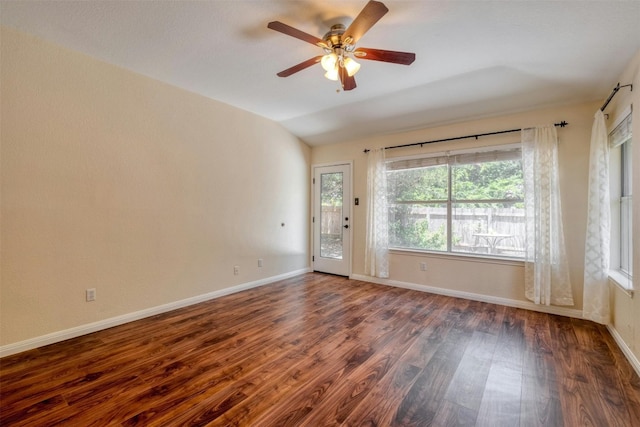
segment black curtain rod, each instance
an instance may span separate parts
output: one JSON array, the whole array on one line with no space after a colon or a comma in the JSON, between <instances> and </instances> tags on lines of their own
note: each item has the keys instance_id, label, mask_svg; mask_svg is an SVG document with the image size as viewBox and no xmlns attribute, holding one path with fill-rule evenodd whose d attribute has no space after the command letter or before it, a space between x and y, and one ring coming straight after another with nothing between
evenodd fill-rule
<instances>
[{"instance_id":1,"label":"black curtain rod","mask_svg":"<svg viewBox=\"0 0 640 427\"><path fill-rule=\"evenodd\" d=\"M633 86L632 84L628 84L621 86L619 82L618 82L616 86L612 91L609 96L600 109L602 111L606 110L605 109L616 94L620 89L626 87L630 87L630 90L633 91Z\"/></svg>"},{"instance_id":2,"label":"black curtain rod","mask_svg":"<svg viewBox=\"0 0 640 427\"><path fill-rule=\"evenodd\" d=\"M480 137L494 135L517 132L519 132L523 129L509 129L511 130L506 130L486 133L470 135L458 137L447 138L443 139L420 142L400 145L395 146L385 147L385 150L391 149L408 147L434 143L451 141L472 138L478 139ZM569 123L565 121L560 121L562 122L553 124L558 127L566 127ZM367 153L371 150L365 148L364 152Z\"/></svg>"}]
</instances>

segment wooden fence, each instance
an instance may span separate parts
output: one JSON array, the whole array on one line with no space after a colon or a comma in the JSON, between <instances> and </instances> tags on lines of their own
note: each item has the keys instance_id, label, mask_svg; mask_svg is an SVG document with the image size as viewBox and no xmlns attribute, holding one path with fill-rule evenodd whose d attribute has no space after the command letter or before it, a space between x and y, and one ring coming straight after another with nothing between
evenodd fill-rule
<instances>
[{"instance_id":1,"label":"wooden fence","mask_svg":"<svg viewBox=\"0 0 640 427\"><path fill-rule=\"evenodd\" d=\"M482 253L492 253L518 257L523 255L524 249L525 222L524 208L475 208L453 209L452 215L453 241L453 250L459 252ZM428 229L432 232L446 229L447 223L447 211L445 207L412 206L409 213L395 219L403 221L404 225L427 221L429 225ZM326 235L342 235L342 206L323 206L321 214L321 234ZM392 215L389 220L394 220Z\"/></svg>"}]
</instances>

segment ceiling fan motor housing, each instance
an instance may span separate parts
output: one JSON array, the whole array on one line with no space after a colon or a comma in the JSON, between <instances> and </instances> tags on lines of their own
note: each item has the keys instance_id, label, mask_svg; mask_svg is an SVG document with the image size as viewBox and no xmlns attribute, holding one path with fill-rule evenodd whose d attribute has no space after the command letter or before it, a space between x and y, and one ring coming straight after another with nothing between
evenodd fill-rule
<instances>
[{"instance_id":1,"label":"ceiling fan motor housing","mask_svg":"<svg viewBox=\"0 0 640 427\"><path fill-rule=\"evenodd\" d=\"M326 53L330 53L336 49L343 49L348 52L352 52L355 47L351 42L354 40L350 37L343 38L344 33L347 28L342 24L334 24L330 29L324 36L323 39L326 43L329 48L325 48Z\"/></svg>"},{"instance_id":2,"label":"ceiling fan motor housing","mask_svg":"<svg viewBox=\"0 0 640 427\"><path fill-rule=\"evenodd\" d=\"M349 91L357 88L354 76L358 71L361 65L350 56L364 59L391 63L408 65L414 62L415 54L411 53L359 47L356 51L355 45L366 32L388 12L388 8L380 1L370 0L347 28L342 24L334 24L322 39L278 21L269 22L266 27L322 48L325 52L325 56L316 56L278 73L278 77L286 77L319 63L326 72L325 77L331 80L340 80L343 91Z\"/></svg>"}]
</instances>

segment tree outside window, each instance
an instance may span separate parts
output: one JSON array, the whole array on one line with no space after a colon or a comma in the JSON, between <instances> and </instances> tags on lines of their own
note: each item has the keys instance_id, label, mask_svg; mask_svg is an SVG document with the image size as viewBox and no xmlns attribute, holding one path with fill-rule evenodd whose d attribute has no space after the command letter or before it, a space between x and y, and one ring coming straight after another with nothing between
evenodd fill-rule
<instances>
[{"instance_id":1,"label":"tree outside window","mask_svg":"<svg viewBox=\"0 0 640 427\"><path fill-rule=\"evenodd\" d=\"M524 254L524 228L523 179L519 148L457 155L395 161L389 161L387 175L390 243L390 247L433 251L468 253L487 256L521 258Z\"/></svg>"}]
</instances>

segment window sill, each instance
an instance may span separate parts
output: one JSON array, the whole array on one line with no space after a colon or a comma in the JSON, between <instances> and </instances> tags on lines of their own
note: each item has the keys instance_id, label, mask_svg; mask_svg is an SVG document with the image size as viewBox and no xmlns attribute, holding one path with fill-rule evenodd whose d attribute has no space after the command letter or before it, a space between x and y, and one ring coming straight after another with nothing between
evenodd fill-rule
<instances>
[{"instance_id":1,"label":"window sill","mask_svg":"<svg viewBox=\"0 0 640 427\"><path fill-rule=\"evenodd\" d=\"M524 259L519 258L499 257L491 257L487 256L463 253L442 252L430 251L415 249L390 248L388 253L395 254L404 255L427 256L432 258L436 258L454 260L458 260L470 262L476 262L488 264L495 264L517 266L524 266Z\"/></svg>"},{"instance_id":2,"label":"window sill","mask_svg":"<svg viewBox=\"0 0 640 427\"><path fill-rule=\"evenodd\" d=\"M631 298L633 298L634 292L633 287L632 280L625 275L615 270L609 270L608 274L610 282L617 286L621 290Z\"/></svg>"}]
</instances>

